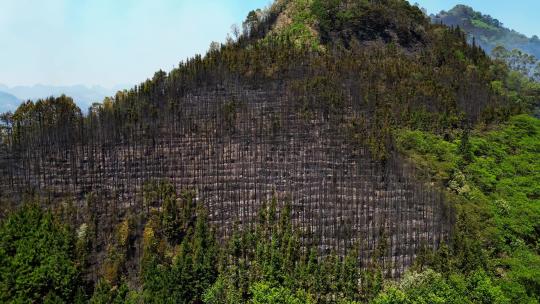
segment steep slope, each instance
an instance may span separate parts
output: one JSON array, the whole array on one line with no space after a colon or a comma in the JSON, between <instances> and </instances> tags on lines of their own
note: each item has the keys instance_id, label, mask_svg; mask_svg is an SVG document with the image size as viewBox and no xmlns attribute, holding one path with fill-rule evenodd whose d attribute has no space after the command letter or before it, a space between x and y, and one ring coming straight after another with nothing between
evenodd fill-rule
<instances>
[{"instance_id":1,"label":"steep slope","mask_svg":"<svg viewBox=\"0 0 540 304\"><path fill-rule=\"evenodd\" d=\"M447 12L443 11L431 17L434 23L442 23L451 26L458 26L464 30L468 35L470 39L475 38L476 42L481 46L489 53L496 47L500 45L509 50L518 49L535 56L536 58L540 58L540 39L536 35L530 38L520 33L505 27L502 22L488 15L485 15L480 12L476 11L471 7L463 5L458 5Z\"/></svg>"},{"instance_id":2,"label":"steep slope","mask_svg":"<svg viewBox=\"0 0 540 304\"><path fill-rule=\"evenodd\" d=\"M428 22L420 10L403 1L383 1L377 4L367 1L344 1L302 0L298 1L290 0L276 1L267 12L259 11L259 16L267 16L270 37L285 36L292 40L295 45L302 47L310 47L317 51L325 50L325 46L332 45L342 45L347 47L352 43L364 43L378 41L386 43L392 42L408 48L424 45L427 41L426 30ZM251 32L245 28L260 26L260 22L250 17L257 15L253 11L244 24L245 33ZM261 38L260 31L256 31L255 38Z\"/></svg>"},{"instance_id":3,"label":"steep slope","mask_svg":"<svg viewBox=\"0 0 540 304\"><path fill-rule=\"evenodd\" d=\"M95 229L94 269L101 267L110 244L114 242L116 227L130 219L133 230L125 259L132 261L124 271L137 277L143 229L153 214L162 210L166 200L150 189L166 179L177 189L190 189L196 192L195 199L208 207L210 219L222 240L231 239L235 227L242 230L256 222L258 214L272 197L291 202L293 224L303 245L311 246L322 256L335 252L343 255L355 245L360 246L362 267L368 268L375 259L388 277L396 277L409 267L422 250L437 248L450 240L455 214L441 193L423 180L411 165L395 152L393 129L405 127L429 131L453 140L473 124L488 125L529 108L531 98L506 82L508 71L500 63L494 62L478 47L468 45L462 31L429 23L418 9L401 0L367 1L299 1L279 1L268 10L250 13L238 38L223 45L216 45L204 56L196 56L169 73L159 71L152 78L93 107L85 117L69 97L62 97L25 103L2 125L10 131L3 133L0 184L2 199L18 202L27 195L39 195L49 204L63 199L62 211L72 205L76 211L67 219L76 225L87 224Z\"/></svg>"}]
</instances>

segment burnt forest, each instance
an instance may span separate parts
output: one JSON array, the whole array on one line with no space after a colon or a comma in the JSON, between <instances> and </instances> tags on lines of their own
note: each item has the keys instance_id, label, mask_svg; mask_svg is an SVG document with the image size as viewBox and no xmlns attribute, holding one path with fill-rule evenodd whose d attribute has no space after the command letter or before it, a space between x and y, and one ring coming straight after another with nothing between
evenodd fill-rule
<instances>
[{"instance_id":1,"label":"burnt forest","mask_svg":"<svg viewBox=\"0 0 540 304\"><path fill-rule=\"evenodd\" d=\"M277 0L266 8L252 11L223 43L212 43L207 53L189 58L170 71L158 71L150 79L82 110L66 95L24 102L15 111L0 115L0 303L539 303L540 291L540 120L531 115L540 108L540 85L536 78L514 69L505 61L486 52L460 28L433 22L420 8L402 0Z\"/></svg>"}]
</instances>

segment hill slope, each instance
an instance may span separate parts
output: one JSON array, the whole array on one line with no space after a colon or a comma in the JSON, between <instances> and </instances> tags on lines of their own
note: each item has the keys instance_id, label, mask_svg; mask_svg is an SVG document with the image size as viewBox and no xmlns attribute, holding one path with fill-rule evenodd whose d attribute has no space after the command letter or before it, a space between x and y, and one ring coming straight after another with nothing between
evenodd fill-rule
<instances>
[{"instance_id":1,"label":"hill slope","mask_svg":"<svg viewBox=\"0 0 540 304\"><path fill-rule=\"evenodd\" d=\"M500 45L504 46L507 50L517 49L521 50L540 59L540 40L537 35L530 38L520 33L505 27L502 22L488 15L485 15L480 12L475 11L471 7L463 5L458 5L448 11L443 11L431 17L434 23L441 23L451 26L460 26L468 35L471 40L473 36L477 43L481 46L489 53L496 47Z\"/></svg>"},{"instance_id":2,"label":"hill slope","mask_svg":"<svg viewBox=\"0 0 540 304\"><path fill-rule=\"evenodd\" d=\"M283 0L266 9L250 13L237 37L220 46L215 44L205 56L198 55L168 73L161 71L141 84L93 106L87 116L66 96L22 104L13 115L2 121L2 143L0 147L0 198L3 208L19 205L24 198L37 197L63 222L77 228L76 245L64 247L83 269L88 279L104 278L94 291L95 302L111 302L136 297L145 302L226 303L271 303L272 299L288 299L291 303L390 302L392 298L410 302L502 303L538 297L535 267L523 272L518 263L537 264L535 215L528 217L526 230L516 229L508 217L536 198L534 187L498 189L493 195L520 198L520 208L507 208L507 215L496 217L492 211L488 191L504 185L496 157L513 156L523 143L506 141L488 154L477 153L476 135L509 121L510 116L528 111L538 99L537 91L526 81L512 74L502 62L492 60L478 47L469 45L461 31L428 22L420 10L401 0L357 1ZM45 297L48 289L35 291L13 282L28 282L18 270L17 250L0 251L6 275L3 288L6 301L16 296ZM20 221L32 227L19 232L23 235L43 232L43 228L31 226L44 216L32 210L19 212L1 231L13 231ZM526 142L537 138L537 123L522 117L511 121L508 132L527 133ZM537 177L524 166L525 160L517 157L503 164L505 170L522 171L527 183ZM49 293L73 303L74 290L60 285ZM421 273L408 275L399 287L384 283L386 278L398 278L411 268ZM54 285L56 281L37 275L27 283L42 286ZM4 248L15 248L20 238L6 236ZM419 152L403 143L428 141ZM505 193L526 189L531 198ZM37 260L40 254L27 249L20 251ZM510 137L506 131L493 142Z\"/></svg>"}]
</instances>

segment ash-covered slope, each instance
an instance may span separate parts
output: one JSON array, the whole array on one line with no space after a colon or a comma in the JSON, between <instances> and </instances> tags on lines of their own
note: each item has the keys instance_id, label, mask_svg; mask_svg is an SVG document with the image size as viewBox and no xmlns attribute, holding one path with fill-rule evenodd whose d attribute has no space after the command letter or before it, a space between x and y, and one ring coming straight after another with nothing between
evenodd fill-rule
<instances>
[{"instance_id":1,"label":"ash-covered slope","mask_svg":"<svg viewBox=\"0 0 540 304\"><path fill-rule=\"evenodd\" d=\"M316 245L322 254L335 250L341 254L356 243L362 248L362 261L378 258L391 275L399 275L412 261L421 247L435 248L448 237L452 222L452 209L445 204L442 195L418 178L413 168L394 151L391 131L397 127L419 128L453 136L456 129L479 121L490 122L507 116L520 105L507 105L506 99L492 91L491 82L501 76L490 72L492 62L479 48L468 46L462 32L442 26L430 25L419 10L400 0L370 1L313 1L277 1L269 10L250 13L237 40L212 48L204 57L196 56L169 73L159 71L153 78L94 107L85 117L68 97L26 103L4 122L0 183L2 199L16 202L28 194L36 194L56 202L62 199L74 202L80 213L72 220L78 224L91 221L98 229L98 248L104 249L113 226L130 214L136 214L139 237L147 215L163 204L161 199L147 194L145 186L166 178L180 189L195 189L199 201L208 206L211 218L223 238L230 236L236 223L239 230L253 222L262 205L273 197L292 202L294 223L305 244ZM138 246L134 245L130 257L138 257Z\"/></svg>"}]
</instances>

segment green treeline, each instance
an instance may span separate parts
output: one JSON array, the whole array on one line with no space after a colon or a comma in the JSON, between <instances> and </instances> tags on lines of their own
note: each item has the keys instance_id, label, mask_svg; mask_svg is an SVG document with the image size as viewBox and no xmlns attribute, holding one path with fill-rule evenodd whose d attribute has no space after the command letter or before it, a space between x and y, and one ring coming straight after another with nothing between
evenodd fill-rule
<instances>
[{"instance_id":1,"label":"green treeline","mask_svg":"<svg viewBox=\"0 0 540 304\"><path fill-rule=\"evenodd\" d=\"M172 191L164 194L168 201L160 212L154 209L144 228L141 263L141 286L130 288L122 266L126 253L121 248L131 232L128 224L120 223L114 234L118 239L113 241L101 273L101 277L94 288L83 279L85 252L79 247L89 236L69 229L59 221L60 215L45 211L36 205L28 205L10 216L3 223L0 231L2 254L1 274L2 300L6 302L88 303L366 303L405 303L418 300L430 302L436 299L456 303L505 303L507 298L484 270L479 268L464 275L454 271L443 272L444 264L450 262L437 257L433 265L442 271L436 272L419 264L397 285L384 281L384 272L375 253L367 270L361 270L358 257L358 248L350 250L348 255L341 258L331 253L325 256L319 256L316 249L301 245L299 232L294 230L290 218L290 205L272 199L259 214L258 222L250 229L239 231L227 242L220 244L215 237L204 207L195 205L189 192L182 193L180 200L172 200L176 192L164 181L159 188ZM48 235L37 242L33 237ZM377 250L386 250L383 242Z\"/></svg>"}]
</instances>

